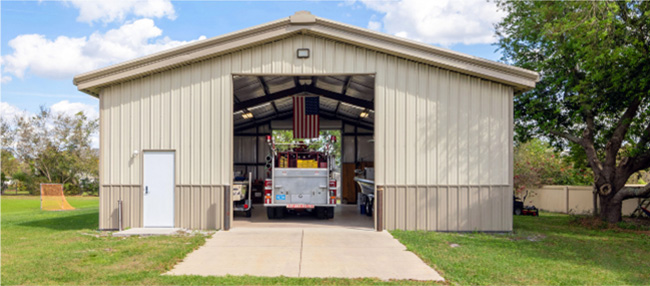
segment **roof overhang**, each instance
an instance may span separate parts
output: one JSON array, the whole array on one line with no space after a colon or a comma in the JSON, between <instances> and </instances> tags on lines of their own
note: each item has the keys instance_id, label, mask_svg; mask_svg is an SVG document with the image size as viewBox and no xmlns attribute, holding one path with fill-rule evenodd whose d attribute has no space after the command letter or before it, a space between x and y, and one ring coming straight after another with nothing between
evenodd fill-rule
<instances>
[{"instance_id":1,"label":"roof overhang","mask_svg":"<svg viewBox=\"0 0 650 286\"><path fill-rule=\"evenodd\" d=\"M75 76L73 82L79 90L98 97L100 88L108 85L189 64L238 50L298 34L311 34L340 41L454 71L505 84L514 88L517 93L533 89L540 76L536 72L500 63L397 37L313 16L309 12L301 11L290 17L216 37L195 42L179 47Z\"/></svg>"}]
</instances>

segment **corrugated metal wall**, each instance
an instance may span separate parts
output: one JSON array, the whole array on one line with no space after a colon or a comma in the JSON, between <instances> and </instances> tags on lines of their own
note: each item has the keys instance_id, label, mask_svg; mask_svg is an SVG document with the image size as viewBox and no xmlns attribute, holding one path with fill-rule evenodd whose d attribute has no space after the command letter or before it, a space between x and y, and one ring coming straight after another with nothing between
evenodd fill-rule
<instances>
[{"instance_id":1,"label":"corrugated metal wall","mask_svg":"<svg viewBox=\"0 0 650 286\"><path fill-rule=\"evenodd\" d=\"M266 178L266 174L264 164L266 161L266 157L270 152L266 139L266 135L270 135L271 131L269 125L262 125L257 128L253 128L241 131L239 134L233 137L233 160L235 165L233 171L245 174L252 173L253 179L258 179L262 180Z\"/></svg>"},{"instance_id":2,"label":"corrugated metal wall","mask_svg":"<svg viewBox=\"0 0 650 286\"><path fill-rule=\"evenodd\" d=\"M176 183L190 188L179 190L178 209L195 209L198 216L209 215L194 207L202 200L185 198L184 192L197 192L195 187L211 187L214 197L221 197L222 187L230 184L232 172L232 73L249 74L329 74L376 73L375 171L377 184L386 187L385 226L390 229L465 230L511 231L512 176L511 157L512 103L513 89L503 85L340 42L310 35L296 35L291 37L242 50L106 88L101 91L101 164L102 206L100 214L100 228L117 227L109 218L115 209L114 188L121 185L141 185L141 156L132 156L133 150L152 149L174 149L177 157ZM296 48L311 48L311 58L296 59ZM184 219L179 219L180 227L195 227ZM216 228L221 227L221 214L217 212Z\"/></svg>"}]
</instances>

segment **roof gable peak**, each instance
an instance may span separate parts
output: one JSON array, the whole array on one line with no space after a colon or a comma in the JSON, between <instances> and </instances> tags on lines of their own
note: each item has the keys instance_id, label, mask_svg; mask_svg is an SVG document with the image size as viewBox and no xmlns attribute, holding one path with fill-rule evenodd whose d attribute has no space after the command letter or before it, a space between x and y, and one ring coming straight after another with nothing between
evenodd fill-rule
<instances>
[{"instance_id":1,"label":"roof gable peak","mask_svg":"<svg viewBox=\"0 0 650 286\"><path fill-rule=\"evenodd\" d=\"M296 34L312 34L416 61L502 83L514 87L518 91L525 91L533 88L539 76L536 72L421 43L314 16L309 11L298 11L292 16L238 31L199 41L144 57L124 62L75 76L73 82L80 91L96 96L101 87L178 66L216 56L276 39L286 38Z\"/></svg>"}]
</instances>

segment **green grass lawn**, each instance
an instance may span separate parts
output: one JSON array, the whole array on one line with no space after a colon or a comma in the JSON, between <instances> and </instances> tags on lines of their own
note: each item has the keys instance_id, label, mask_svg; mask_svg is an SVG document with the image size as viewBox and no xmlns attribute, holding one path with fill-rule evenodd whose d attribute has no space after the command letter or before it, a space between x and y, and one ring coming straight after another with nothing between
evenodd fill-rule
<instances>
[{"instance_id":1,"label":"green grass lawn","mask_svg":"<svg viewBox=\"0 0 650 286\"><path fill-rule=\"evenodd\" d=\"M243 276L233 277L161 276L187 254L204 243L206 236L138 237L118 238L96 230L98 217L98 200L92 197L71 197L67 200L78 209L64 212L44 212L39 209L39 198L26 196L2 196L1 236L2 252L1 282L5 284L214 284L222 285L250 284L350 284L354 285L377 284L423 284L415 281L401 281L385 282L374 279L347 279L271 278ZM544 214L540 217L515 217L513 234L491 234L469 233L464 234L403 231L392 231L393 235L437 270L452 284L470 285L483 284L540 284L544 285L589 284L648 284L650 280L650 231L633 231L622 228L584 225L574 218L565 215ZM460 245L452 248L451 243Z\"/></svg>"},{"instance_id":2,"label":"green grass lawn","mask_svg":"<svg viewBox=\"0 0 650 286\"><path fill-rule=\"evenodd\" d=\"M591 219L572 217L566 215L543 213L540 217L518 216L514 218L514 232L510 234L491 234L469 233L465 234L394 231L393 235L425 261L440 272L442 276L455 284L469 285L518 284L529 285L533 284L544 285L648 285L650 281L650 231L631 231L606 225L586 226L582 222L591 222ZM459 247L450 247L456 243Z\"/></svg>"},{"instance_id":3,"label":"green grass lawn","mask_svg":"<svg viewBox=\"0 0 650 286\"><path fill-rule=\"evenodd\" d=\"M385 282L375 279L327 279L278 277L274 278L243 276L215 277L187 276L162 276L187 254L204 243L206 236L138 237L121 238L108 236L106 232L98 232L98 199L94 197L68 197L68 202L77 209L70 211L47 212L41 211L39 197L21 196L2 196L1 201L1 281L3 285L30 284L144 284L170 285L183 284L237 285L268 284L285 285L326 284L335 285L348 284L355 285L378 284L423 284L411 281Z\"/></svg>"}]
</instances>

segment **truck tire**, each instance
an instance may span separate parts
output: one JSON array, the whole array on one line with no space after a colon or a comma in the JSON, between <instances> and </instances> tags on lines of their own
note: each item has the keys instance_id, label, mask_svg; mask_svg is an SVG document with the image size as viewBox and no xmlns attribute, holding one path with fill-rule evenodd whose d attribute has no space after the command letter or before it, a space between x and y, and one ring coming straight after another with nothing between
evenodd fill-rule
<instances>
[{"instance_id":1,"label":"truck tire","mask_svg":"<svg viewBox=\"0 0 650 286\"><path fill-rule=\"evenodd\" d=\"M245 212L246 217L250 218L252 216L252 212L250 209L246 211Z\"/></svg>"},{"instance_id":2,"label":"truck tire","mask_svg":"<svg viewBox=\"0 0 650 286\"><path fill-rule=\"evenodd\" d=\"M367 199L365 205L365 211L367 216L372 216L373 214L373 201L371 199Z\"/></svg>"},{"instance_id":3,"label":"truck tire","mask_svg":"<svg viewBox=\"0 0 650 286\"><path fill-rule=\"evenodd\" d=\"M334 217L334 209L335 211L334 207L330 207L326 208L327 210L327 218L329 219L333 219Z\"/></svg>"},{"instance_id":4,"label":"truck tire","mask_svg":"<svg viewBox=\"0 0 650 286\"><path fill-rule=\"evenodd\" d=\"M327 219L327 210L323 207L316 207L315 211L316 213L316 217L319 219Z\"/></svg>"},{"instance_id":5,"label":"truck tire","mask_svg":"<svg viewBox=\"0 0 650 286\"><path fill-rule=\"evenodd\" d=\"M285 212L285 208L283 207L276 207L275 210L275 218L280 219L284 217Z\"/></svg>"},{"instance_id":6,"label":"truck tire","mask_svg":"<svg viewBox=\"0 0 650 286\"><path fill-rule=\"evenodd\" d=\"M269 220L275 219L275 208L269 207L266 208L267 212L267 216Z\"/></svg>"}]
</instances>

